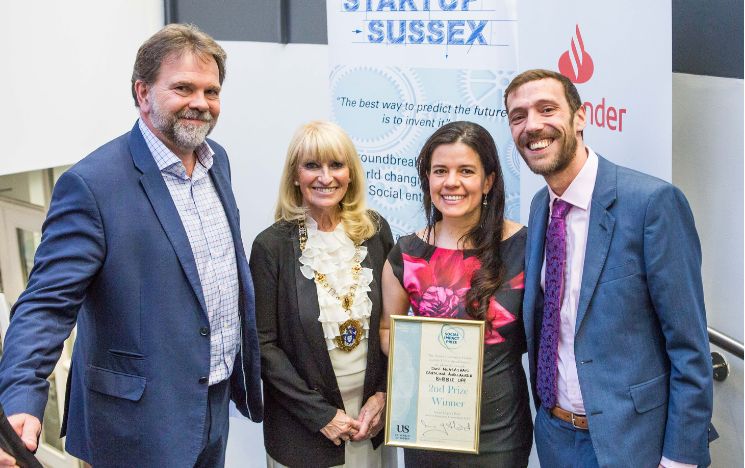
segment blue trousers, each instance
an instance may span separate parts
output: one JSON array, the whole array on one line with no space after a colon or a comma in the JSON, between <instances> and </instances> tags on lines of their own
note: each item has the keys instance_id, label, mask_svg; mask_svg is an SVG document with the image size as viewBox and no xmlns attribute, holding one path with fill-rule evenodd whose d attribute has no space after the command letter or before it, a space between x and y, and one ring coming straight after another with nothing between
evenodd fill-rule
<instances>
[{"instance_id":1,"label":"blue trousers","mask_svg":"<svg viewBox=\"0 0 745 468\"><path fill-rule=\"evenodd\" d=\"M589 431L574 428L571 424L554 417L542 407L537 410L534 433L536 447L541 467L546 468L598 468L598 463L594 451Z\"/></svg>"},{"instance_id":2,"label":"blue trousers","mask_svg":"<svg viewBox=\"0 0 745 468\"><path fill-rule=\"evenodd\" d=\"M220 468L224 466L228 435L229 423L229 400L230 394L229 381L227 380L210 386L208 392L208 401L202 445L202 450L199 455L195 467L198 468Z\"/></svg>"}]
</instances>

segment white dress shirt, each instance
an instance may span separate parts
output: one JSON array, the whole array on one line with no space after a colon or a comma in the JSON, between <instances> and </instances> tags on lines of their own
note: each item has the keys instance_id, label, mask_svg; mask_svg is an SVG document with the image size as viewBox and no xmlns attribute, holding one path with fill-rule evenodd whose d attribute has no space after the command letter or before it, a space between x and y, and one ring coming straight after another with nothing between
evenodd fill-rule
<instances>
[{"instance_id":1,"label":"white dress shirt","mask_svg":"<svg viewBox=\"0 0 745 468\"><path fill-rule=\"evenodd\" d=\"M209 385L218 383L228 378L231 374L240 342L239 288L235 250L229 223L218 194L208 171L212 166L214 153L206 141L196 148L197 161L191 176L187 175L182 161L155 136L140 119L139 127L160 171L178 212L189 241L197 268L210 324L210 362Z\"/></svg>"},{"instance_id":2,"label":"white dress shirt","mask_svg":"<svg viewBox=\"0 0 745 468\"><path fill-rule=\"evenodd\" d=\"M549 206L552 210L554 199L559 198L573 205L566 217L566 262L563 291L560 313L560 331L558 347L557 405L566 410L579 414L585 414L581 391L578 378L574 350L575 329L587 240L592 194L594 189L598 166L598 156L588 147L588 158L580 171L560 198L549 188ZM545 287L545 254L541 276L541 287Z\"/></svg>"}]
</instances>

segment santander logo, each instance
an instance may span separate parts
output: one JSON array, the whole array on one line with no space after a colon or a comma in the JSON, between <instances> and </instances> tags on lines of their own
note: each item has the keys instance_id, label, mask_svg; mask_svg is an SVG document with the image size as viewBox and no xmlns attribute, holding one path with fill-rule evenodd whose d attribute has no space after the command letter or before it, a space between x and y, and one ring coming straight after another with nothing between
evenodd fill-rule
<instances>
[{"instance_id":1,"label":"santander logo","mask_svg":"<svg viewBox=\"0 0 745 468\"><path fill-rule=\"evenodd\" d=\"M594 65L591 56L586 52L580 30L579 25L576 25L576 34L571 40L571 49L564 52L559 59L558 66L560 72L567 77L574 83L579 84L587 82L592 77L594 70Z\"/></svg>"},{"instance_id":2,"label":"santander logo","mask_svg":"<svg viewBox=\"0 0 745 468\"><path fill-rule=\"evenodd\" d=\"M564 51L559 59L558 66L560 73L568 78L575 84L585 83L592 78L594 71L594 63L591 57L587 52L580 31L579 25L576 25L576 35L572 37L570 50ZM591 98L583 103L585 110L587 123L591 126L606 129L613 132L623 132L624 126L624 119L628 113L628 109L618 105L612 105L606 97L601 97L599 101ZM591 86L592 89L598 86Z\"/></svg>"}]
</instances>

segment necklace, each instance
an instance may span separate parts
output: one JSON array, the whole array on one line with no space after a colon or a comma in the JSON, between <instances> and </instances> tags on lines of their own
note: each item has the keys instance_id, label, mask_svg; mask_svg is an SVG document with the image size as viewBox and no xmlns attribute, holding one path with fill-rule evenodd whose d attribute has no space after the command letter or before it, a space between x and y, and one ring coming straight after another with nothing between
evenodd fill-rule
<instances>
[{"instance_id":1,"label":"necklace","mask_svg":"<svg viewBox=\"0 0 745 468\"><path fill-rule=\"evenodd\" d=\"M313 270L315 283L323 288L333 297L339 301L345 312L349 315L349 319L339 325L339 335L333 339L338 348L345 352L349 352L355 349L359 344L362 338L364 331L361 321L351 318L351 309L354 303L355 295L362 269L361 265L360 244L355 244L355 252L353 258L353 266L351 271L352 281L352 285L346 294L340 294L329 284L325 274ZM299 240L301 252L305 250L307 239L307 230L304 220L299 220Z\"/></svg>"}]
</instances>

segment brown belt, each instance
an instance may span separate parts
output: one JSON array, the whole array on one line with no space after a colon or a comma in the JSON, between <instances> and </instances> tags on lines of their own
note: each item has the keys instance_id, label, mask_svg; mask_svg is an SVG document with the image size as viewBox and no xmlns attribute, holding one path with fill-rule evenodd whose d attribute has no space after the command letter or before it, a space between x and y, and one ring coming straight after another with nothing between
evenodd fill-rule
<instances>
[{"instance_id":1,"label":"brown belt","mask_svg":"<svg viewBox=\"0 0 745 468\"><path fill-rule=\"evenodd\" d=\"M573 425L574 428L584 430L589 430L587 418L585 415L579 415L563 409L557 406L553 407L551 410L551 414L555 417L569 423Z\"/></svg>"}]
</instances>

